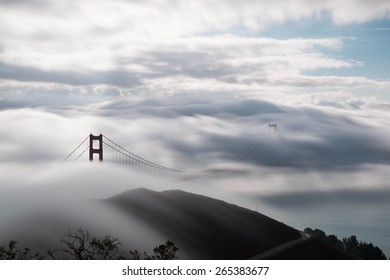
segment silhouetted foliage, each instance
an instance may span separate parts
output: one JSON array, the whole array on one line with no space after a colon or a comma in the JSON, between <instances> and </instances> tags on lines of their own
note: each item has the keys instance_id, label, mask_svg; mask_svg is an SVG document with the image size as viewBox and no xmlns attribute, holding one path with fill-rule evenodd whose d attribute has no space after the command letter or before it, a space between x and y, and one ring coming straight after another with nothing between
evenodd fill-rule
<instances>
[{"instance_id":1,"label":"silhouetted foliage","mask_svg":"<svg viewBox=\"0 0 390 280\"><path fill-rule=\"evenodd\" d=\"M333 246L339 248L339 249L343 249L344 248L343 245L342 241L341 241L336 237L338 236L331 234L333 235L328 235L327 238L327 242Z\"/></svg>"},{"instance_id":2,"label":"silhouetted foliage","mask_svg":"<svg viewBox=\"0 0 390 280\"><path fill-rule=\"evenodd\" d=\"M349 236L351 237L343 238L342 242L343 246L343 247L345 251L353 254L358 256L360 255L359 250L359 243L356 236L354 235Z\"/></svg>"},{"instance_id":3,"label":"silhouetted foliage","mask_svg":"<svg viewBox=\"0 0 390 280\"><path fill-rule=\"evenodd\" d=\"M305 228L304 232L325 242L329 244L355 256L362 259L373 260L386 260L386 256L381 249L371 243L369 243L358 241L357 237L354 235L344 238L340 240L334 235L327 235L321 230L317 229L313 230L310 228Z\"/></svg>"},{"instance_id":4,"label":"silhouetted foliage","mask_svg":"<svg viewBox=\"0 0 390 280\"><path fill-rule=\"evenodd\" d=\"M162 244L158 246L153 249L155 255L149 256L145 252L145 259L148 260L170 260L177 259L176 252L179 250L172 241L168 240L165 244Z\"/></svg>"},{"instance_id":5,"label":"silhouetted foliage","mask_svg":"<svg viewBox=\"0 0 390 280\"><path fill-rule=\"evenodd\" d=\"M80 228L74 233L70 228L67 233L60 238L60 241L65 244L66 248L60 250L70 255L72 259L85 260L110 260L122 258L119 254L119 247L121 244L118 239L108 235L101 239L92 236L89 231L81 228Z\"/></svg>"},{"instance_id":6,"label":"silhouetted foliage","mask_svg":"<svg viewBox=\"0 0 390 280\"><path fill-rule=\"evenodd\" d=\"M60 238L60 242L64 244L64 248L58 249L51 248L47 251L47 255L53 259L63 259L64 255L69 257L69 259L82 260L118 260L123 259L138 260L142 258L142 256L138 250L129 251L128 256L120 252L121 243L118 238L115 238L110 235L107 235L102 238L95 237L87 230L80 228L74 232L70 229ZM29 248L25 248L21 250L16 247L17 241L10 240L8 247L0 246L0 260L16 260L39 259L45 259L38 253L32 254ZM164 244L159 245L153 249L154 254L149 256L147 252L144 252L143 258L146 260L173 260L179 258L175 255L179 249L175 246L174 242L169 240ZM58 251L62 252L61 257L58 256Z\"/></svg>"},{"instance_id":7,"label":"silhouetted foliage","mask_svg":"<svg viewBox=\"0 0 390 280\"><path fill-rule=\"evenodd\" d=\"M306 233L323 241L327 243L340 249L343 249L343 245L342 241L339 240L336 235L325 235L327 234L323 231L319 229L312 230L311 228L305 228L304 231Z\"/></svg>"},{"instance_id":8,"label":"silhouetted foliage","mask_svg":"<svg viewBox=\"0 0 390 280\"><path fill-rule=\"evenodd\" d=\"M351 237L347 238L343 238L343 243L344 247L347 252L350 252L364 259L375 260L373 259L382 260L386 260L386 256L384 254L378 247L373 245L372 243L360 242L357 240L356 236L352 235Z\"/></svg>"},{"instance_id":9,"label":"silhouetted foliage","mask_svg":"<svg viewBox=\"0 0 390 280\"><path fill-rule=\"evenodd\" d=\"M131 257L130 258L130 259L135 260L140 260L142 256L142 255L139 251L135 249L135 250L132 251L131 249L129 252Z\"/></svg>"},{"instance_id":10,"label":"silhouetted foliage","mask_svg":"<svg viewBox=\"0 0 390 280\"><path fill-rule=\"evenodd\" d=\"M41 257L39 253L31 253L31 250L28 248L18 249L17 246L17 241L11 240L8 245L7 247L1 246L0 247L0 260L22 260L39 259L43 259L43 257Z\"/></svg>"}]
</instances>

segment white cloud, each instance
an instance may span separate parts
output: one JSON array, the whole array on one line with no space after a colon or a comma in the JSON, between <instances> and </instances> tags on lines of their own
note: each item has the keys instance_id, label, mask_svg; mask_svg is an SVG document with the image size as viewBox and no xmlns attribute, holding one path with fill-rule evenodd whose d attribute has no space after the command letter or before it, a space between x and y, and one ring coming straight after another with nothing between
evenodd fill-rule
<instances>
[{"instance_id":1,"label":"white cloud","mask_svg":"<svg viewBox=\"0 0 390 280\"><path fill-rule=\"evenodd\" d=\"M88 1L20 1L0 1L0 73L3 103L16 99L15 92L33 93L37 98L28 99L28 103L42 103L47 92L53 90L59 101L68 104L69 94L76 95L90 92L94 97L109 94L169 94L203 92L266 93L284 92L293 93L311 91L337 91L345 89L362 88L389 90L389 82L354 76L317 76L308 74L313 70L351 68L361 66L364 62L345 59L341 54L347 38L306 39L302 38L280 39L244 36L246 30L264 30L276 22L295 21L331 17L336 24L347 24L387 17L390 9L385 1L366 2L362 1L223 1L94 1L93 5ZM365 13L359 12L364 7ZM82 101L74 99L77 104Z\"/></svg>"},{"instance_id":2,"label":"white cloud","mask_svg":"<svg viewBox=\"0 0 390 280\"><path fill-rule=\"evenodd\" d=\"M356 97L355 91L390 90L390 82L355 76L315 75L313 71L346 69L362 66L366 62L346 59L343 53L348 38L296 38L286 39L262 38L260 33L279 23L298 24L306 20L325 20L337 25L346 25L390 18L390 2L385 0L327 0L323 1L245 0L142 1L106 0L86 1L13 0L0 2L0 160L0 191L21 187L37 188L59 184L52 194L80 195L79 185L87 184L86 197L97 190L92 188L98 185L101 197L127 189L129 179L135 187L157 186L163 188L178 187L222 198L239 199L238 194L264 195L264 200L271 204L302 202L292 195L298 190L305 197L313 198L326 192L329 198L342 196L361 203L365 195L388 198L388 175L390 124L389 103L370 97ZM94 168L47 166L62 159L91 132L103 133L132 151L161 164L176 168L194 170L218 167L220 172L205 172L209 177L200 181L163 183L141 177L138 181L121 171L110 167L96 177ZM279 125L277 134L270 134L265 124L276 121ZM115 191L106 188L109 179L117 175ZM68 184L76 187L69 193ZM233 196L228 195L226 190L233 191Z\"/></svg>"},{"instance_id":3,"label":"white cloud","mask_svg":"<svg viewBox=\"0 0 390 280\"><path fill-rule=\"evenodd\" d=\"M186 166L196 165L204 167L205 162L212 164L218 161L223 162L233 158L248 146L255 145L258 149L243 162L256 165L322 169L335 168L339 166L356 166L367 163L382 163L387 161L386 154L389 147L385 140L388 133L388 113L384 110L372 110L373 100L355 99L347 94L337 95L316 95L312 104L295 106L250 98L236 98L222 95L189 97L174 96L149 99L137 98L119 98L115 100L96 104L90 108L83 107L76 109L59 109L47 112L36 109L13 109L0 111L1 126L0 131L4 136L0 146L3 161L46 161L62 158L90 133L102 133L113 139L122 139L121 144L128 145L136 152L148 158L161 158L161 163L170 166L174 159ZM270 143L266 123L277 121L279 126L278 136Z\"/></svg>"},{"instance_id":4,"label":"white cloud","mask_svg":"<svg viewBox=\"0 0 390 280\"><path fill-rule=\"evenodd\" d=\"M230 36L202 37L196 37L189 39L176 39L145 47L143 51L132 57L127 56L120 50L116 53L118 62L116 67L124 70L118 72L94 72L84 74L77 69L72 72L60 72L50 71L37 74L30 74L35 70L14 67L15 70L6 72L9 78L16 77L24 72L26 76L30 75L34 78L56 82L72 83L97 83L104 80L110 82L103 74L112 76L111 82L120 86L124 78L142 79L144 84L153 83L153 80L170 79L178 85L169 85L173 88L181 87L186 90L186 86L180 82L181 77L194 79L205 80L203 86L207 86L207 80L215 80L215 87L220 82L225 83L227 88L232 84L244 85L255 84L260 85L275 84L284 85L286 77L301 79L304 71L326 68L337 68L352 67L356 62L336 59L322 53L318 48L325 48L333 50L340 49L343 40L334 38L326 39L300 39L280 40L268 38L247 38L228 35ZM94 70L99 71L99 66L93 65ZM4 64L4 68L12 67ZM287 81L288 86L292 83ZM312 77L314 81L318 78Z\"/></svg>"},{"instance_id":5,"label":"white cloud","mask_svg":"<svg viewBox=\"0 0 390 280\"><path fill-rule=\"evenodd\" d=\"M137 97L121 98L75 109L69 108L49 112L41 108L0 110L0 154L0 192L6 203L1 204L7 209L10 202L20 210L11 213L17 216L30 209L23 199L16 200L16 193L22 193L24 198L39 197L36 203L69 199L78 198L104 198L132 187L154 187L158 189L178 188L227 200L253 209L255 204L245 196L267 203L265 213L294 225L294 219L272 214L272 207L292 207L297 210L305 198L320 199L319 203L326 204L329 212L329 203L335 198L348 201L347 207L356 207L360 212L356 216L369 213L361 209L362 204L388 217L388 208L382 209L382 205L388 205L389 157L390 118L388 110L373 110L368 107L373 100L358 100L351 95L341 92L337 95L317 94L312 104L288 106L291 99L281 103L251 98L235 98L230 95L175 96L146 99ZM70 165L58 163L91 132L95 134L102 133L132 151L148 159L167 166L195 171L213 168L214 170L202 174L207 176L188 181L164 181L132 173L106 164L95 166L80 162ZM279 123L277 134L269 133L266 124L271 121ZM360 102L358 108L348 108L347 103ZM334 100L335 104L327 104L325 108L320 102ZM319 211L316 204L306 212ZM18 208L16 203L21 203L28 208ZM4 212L2 222L7 220L8 213ZM303 225L307 221L306 216L301 216ZM378 220L378 216L373 214L370 218ZM110 182L114 187L106 188Z\"/></svg>"},{"instance_id":6,"label":"white cloud","mask_svg":"<svg viewBox=\"0 0 390 280\"><path fill-rule=\"evenodd\" d=\"M216 31L230 33L234 30L266 28L269 24L291 20L297 21L304 18L319 17L325 12L331 13L337 22L349 23L389 16L390 5L384 1L320 1L255 1L251 0L239 1L163 1L106 1L100 0L93 3L85 1L37 1L33 4L22 1L16 1L19 5L2 2L0 31L3 50L0 57L3 62L37 67L41 69L51 69L106 70L117 68L122 55L131 59L145 49L152 49L155 44L160 45L164 42L179 38L188 39Z\"/></svg>"}]
</instances>

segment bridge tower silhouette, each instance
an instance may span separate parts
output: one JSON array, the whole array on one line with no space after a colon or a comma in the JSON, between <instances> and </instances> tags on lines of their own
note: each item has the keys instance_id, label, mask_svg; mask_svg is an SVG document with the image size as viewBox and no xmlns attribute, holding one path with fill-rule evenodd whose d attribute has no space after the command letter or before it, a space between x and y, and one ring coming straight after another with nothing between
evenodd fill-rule
<instances>
[{"instance_id":1,"label":"bridge tower silhouette","mask_svg":"<svg viewBox=\"0 0 390 280\"><path fill-rule=\"evenodd\" d=\"M101 133L97 136L90 133L63 161L89 160L91 163L94 159L94 155L98 153L99 162L103 162L103 158L106 163L110 163L119 164L133 169L134 170L146 172L146 174L164 176L179 176L183 178L186 176L198 176L196 175L205 176L203 174L211 170L206 170L194 172L167 167L144 158L123 147ZM256 143L253 143L232 159L237 162L241 161L256 149ZM276 133L277 126L276 123L268 123L269 130L274 129ZM87 152L87 151L89 151L89 156Z\"/></svg>"},{"instance_id":2,"label":"bridge tower silhouette","mask_svg":"<svg viewBox=\"0 0 390 280\"><path fill-rule=\"evenodd\" d=\"M91 133L62 161L73 161L89 159L90 163L94 161L94 155L97 154L100 162L106 161L105 162L123 165L138 171L143 171L149 174L155 175L181 176L190 172L182 170L167 167L148 160L130 151L102 134L94 135Z\"/></svg>"},{"instance_id":3,"label":"bridge tower silhouette","mask_svg":"<svg viewBox=\"0 0 390 280\"><path fill-rule=\"evenodd\" d=\"M98 154L99 158L99 161L103 161L103 135L101 134L97 136L90 134L89 137L89 160L92 161L93 161L93 156L94 154ZM94 148L94 142L97 141L98 141L98 148Z\"/></svg>"}]
</instances>

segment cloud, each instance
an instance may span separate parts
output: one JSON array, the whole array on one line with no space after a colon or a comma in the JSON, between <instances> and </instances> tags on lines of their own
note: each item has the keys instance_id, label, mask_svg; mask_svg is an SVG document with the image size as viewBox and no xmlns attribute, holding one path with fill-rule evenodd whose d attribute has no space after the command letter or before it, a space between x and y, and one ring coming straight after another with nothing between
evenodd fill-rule
<instances>
[{"instance_id":1,"label":"cloud","mask_svg":"<svg viewBox=\"0 0 390 280\"><path fill-rule=\"evenodd\" d=\"M314 206L319 207L334 205L334 204L355 205L359 205L362 207L367 204L383 204L387 205L390 200L390 190L386 189L378 190L358 190L353 190L320 191L310 191L294 192L275 195L264 196L259 198L261 201L279 208L305 208Z\"/></svg>"},{"instance_id":2,"label":"cloud","mask_svg":"<svg viewBox=\"0 0 390 280\"><path fill-rule=\"evenodd\" d=\"M30 206L23 202L29 198L34 205L54 204L58 200L74 202L75 198L103 198L129 188L142 187L158 189L170 189L177 188L218 198L253 209L256 201L266 214L276 218L291 216L281 219L301 228L314 209L323 209L360 217L360 227L367 222L359 216L364 213L371 220L380 223L382 218L388 216L387 201L389 197L387 187L389 179L389 117L387 111L368 109L362 105L358 108L328 106L287 104L274 101L215 94L209 95L158 97L146 98L137 96L123 97L86 106L69 106L65 108L44 108L6 109L0 110L0 154L0 197L2 209L16 209L12 212L15 219L26 213L32 213ZM194 171L186 180L167 180L142 174L138 175L106 162L101 165L89 164L87 160L83 162L59 163L90 133L102 133L127 149L149 160L169 167ZM306 201L308 212L294 218L295 210L302 210L298 204ZM278 122L277 132L268 131L267 122ZM274 209L290 210L282 216L273 213ZM0 212L2 224L6 222L5 216L9 216L5 210ZM24 207L10 206L9 201L18 201ZM315 220L320 224L324 216L317 216ZM349 206L360 211L351 213ZM83 216L93 224L86 212ZM300 224L293 222L298 219L303 219ZM347 95L338 100L340 104ZM346 207L338 207L345 202Z\"/></svg>"},{"instance_id":3,"label":"cloud","mask_svg":"<svg viewBox=\"0 0 390 280\"><path fill-rule=\"evenodd\" d=\"M139 83L135 73L133 74L125 72L116 71L98 72L91 72L87 73L67 71L45 71L32 67L24 67L0 63L0 79L8 80L44 82L55 83L61 83L69 85L79 85L102 84L114 85L124 87L136 87Z\"/></svg>"},{"instance_id":4,"label":"cloud","mask_svg":"<svg viewBox=\"0 0 390 280\"><path fill-rule=\"evenodd\" d=\"M115 86L103 84L83 85L68 85L51 82L23 82L12 80L0 80L0 109L15 108L29 108L44 107L53 109L60 108L62 109L77 106L86 105L97 102L106 100L110 100L115 97L121 96L128 93L123 88Z\"/></svg>"},{"instance_id":5,"label":"cloud","mask_svg":"<svg viewBox=\"0 0 390 280\"><path fill-rule=\"evenodd\" d=\"M145 121L153 132L150 137L157 139L163 138L170 149L178 152L178 157L183 159L192 158L193 162L207 161L213 162L217 159L225 161L231 161L244 150L250 147L251 152L239 161L260 166L273 166L299 168L328 169L334 169L346 167L354 167L370 163L379 164L388 163L390 159L387 155L390 148L385 139L389 132L386 128L387 122L383 122L384 112L378 111L376 115L365 109L343 109L332 108L328 105L324 108L307 106L299 107L276 104L268 101L252 99L197 97L188 97L182 98L173 97L169 98L137 101L117 101L102 103L95 108L102 116L121 117L131 120L135 118ZM171 127L172 131L181 131L179 139L174 133L161 136L150 120L160 121ZM266 127L269 122L277 122L278 127L275 134Z\"/></svg>"},{"instance_id":6,"label":"cloud","mask_svg":"<svg viewBox=\"0 0 390 280\"><path fill-rule=\"evenodd\" d=\"M185 76L197 79L212 79L221 81L227 84L241 84L248 85L252 84L263 85L280 83L282 86L285 76L298 75L307 70L321 68L336 68L351 67L353 63L328 57L321 53L318 48L338 49L342 44L342 40L333 38L325 39L300 39L280 40L268 38L248 38L229 35L231 36L204 37L176 40L156 46L156 49L146 50L138 57L141 63L157 76Z\"/></svg>"},{"instance_id":7,"label":"cloud","mask_svg":"<svg viewBox=\"0 0 390 280\"><path fill-rule=\"evenodd\" d=\"M105 205L99 200L106 199L125 191L143 186L164 186L167 181L163 178L152 178L109 165L100 166L80 163L76 165L71 163L16 163L0 163L0 211L0 244L5 244L13 239L18 241L19 245L28 247L35 251L45 252L49 247L61 248L62 245L58 243L59 237L69 229L75 230L80 227L87 229L95 235L102 236L109 234L119 238L127 248L136 248L140 250L150 250L153 245L162 243L167 239L142 221L130 215L125 215L119 211Z\"/></svg>"},{"instance_id":8,"label":"cloud","mask_svg":"<svg viewBox=\"0 0 390 280\"><path fill-rule=\"evenodd\" d=\"M111 1L96 0L93 6L87 1L68 1L64 3L57 3L41 0L43 1L1 1L4 11L11 15L5 18L9 20L15 20L10 12L18 11L26 13L25 21L31 25L27 27L33 30L48 30L44 28L46 23L59 27L57 32L71 36L72 32L77 35L86 32L97 31L109 33L113 30L119 30L120 34L128 35L132 33L140 36L156 38L199 34L209 31L226 31L238 26L249 30L261 30L276 22L299 21L304 19L329 17L337 24L350 24L364 22L377 19L388 18L390 11L389 3L385 0L368 1L364 0L349 0L341 2L330 0L318 2L306 0L291 1L287 2L280 0L271 2L267 1L245 0L239 2L218 0L211 3L207 1L188 1L184 3L179 1L125 1L121 0ZM41 9L40 13L33 15L27 12L32 9ZM34 19L39 16L43 19L40 22ZM24 29L16 25L18 31ZM80 28L74 28L76 23ZM25 8L20 11L21 6Z\"/></svg>"},{"instance_id":9,"label":"cloud","mask_svg":"<svg viewBox=\"0 0 390 280\"><path fill-rule=\"evenodd\" d=\"M307 0L287 1L229 0L201 1L147 1L103 0L92 1L2 0L0 4L0 164L0 197L3 202L21 190L30 189L26 197L45 192L59 198L103 196L132 187L180 188L232 201L241 201L243 206L250 207L249 194L265 203L268 208L299 209L298 204L310 201L326 206L331 200L338 204L374 206L377 200L382 206L390 198L387 191L389 154L389 103L370 97L356 97L356 93L370 95L375 91L388 92L389 82L363 76L334 75L341 70L345 73L358 67L365 67L366 62L347 58L348 45L359 38L336 37L318 32L315 37L265 38L263 34L279 24L324 23L330 27L360 24L375 20L390 19L390 4L384 0L311 1ZM82 164L53 166L75 148L90 133L102 133L133 152L165 166L194 171L206 171L188 181L165 181L126 173L107 164L100 171ZM268 122L276 122L278 126L276 134L268 129ZM117 187L107 190L107 184Z\"/></svg>"},{"instance_id":10,"label":"cloud","mask_svg":"<svg viewBox=\"0 0 390 280\"><path fill-rule=\"evenodd\" d=\"M363 109L353 109L313 106L294 106L251 98L234 98L227 96L209 96L181 97L174 96L149 99L120 97L116 100L101 102L89 107L80 107L43 111L39 109L8 110L0 111L0 120L4 124L0 129L5 136L0 146L3 161L54 160L65 156L90 133L102 133L136 153L150 159L156 158L158 163L180 169L199 171L203 169L212 168L219 164L245 164L260 167L277 167L320 170L332 170L342 168L355 169L364 164L386 164L390 162L389 153L390 147L386 140L390 135L388 128L388 117L386 111L374 111ZM278 127L276 133L267 128L268 122L277 122Z\"/></svg>"},{"instance_id":11,"label":"cloud","mask_svg":"<svg viewBox=\"0 0 390 280\"><path fill-rule=\"evenodd\" d=\"M304 73L317 69L332 68L336 69L353 67L357 62L336 59L322 52L321 49L336 50L342 46L344 40L335 38L321 39L292 39L284 40L265 38L247 38L228 35L230 36L200 37L172 40L165 43L156 43L135 54L123 55L120 50L116 55L116 63L111 70L99 70L99 66L91 65L91 70L69 68L69 70L48 70L42 69L38 66L18 66L14 64L1 63L0 77L4 88L10 81L55 83L58 89L62 83L62 90L66 99L66 91L76 95L79 91L86 93L95 94L94 88L104 85L111 86L112 92L120 92L120 94L137 94L150 95L188 93L217 92L234 93L297 92L308 89L335 90L344 89L371 88L386 89L390 87L389 82L372 80L364 77L310 76ZM26 84L25 93L30 92L29 84ZM52 60L49 58L42 58L42 62ZM100 62L105 59L99 57ZM79 88L86 85L90 87Z\"/></svg>"},{"instance_id":12,"label":"cloud","mask_svg":"<svg viewBox=\"0 0 390 280\"><path fill-rule=\"evenodd\" d=\"M389 12L390 6L387 1L377 0L372 2L363 0L356 1L346 1L342 3L336 4L332 7L332 3L328 9L331 10L331 13L333 21L338 24L349 24L366 22L371 20L389 18Z\"/></svg>"},{"instance_id":13,"label":"cloud","mask_svg":"<svg viewBox=\"0 0 390 280\"><path fill-rule=\"evenodd\" d=\"M2 40L0 51L0 79L24 82L42 82L63 84L65 92L67 86L100 85L111 85L118 88L122 93L141 94L165 94L206 91L213 92L300 92L312 89L355 89L363 88L387 90L390 86L388 81L382 81L356 76L314 76L312 71L322 69L328 70L353 68L362 65L361 61L348 60L339 55L348 38L305 39L301 38L283 39L262 38L260 33L251 32L271 28L274 23L332 18L336 24L347 24L388 17L390 8L386 1L367 2L363 1L322 1L318 4L311 1L296 1L292 2L278 1L222 1L183 1L95 1L93 5L86 1L69 1L65 3L42 1L2 1L0 32Z\"/></svg>"}]
</instances>

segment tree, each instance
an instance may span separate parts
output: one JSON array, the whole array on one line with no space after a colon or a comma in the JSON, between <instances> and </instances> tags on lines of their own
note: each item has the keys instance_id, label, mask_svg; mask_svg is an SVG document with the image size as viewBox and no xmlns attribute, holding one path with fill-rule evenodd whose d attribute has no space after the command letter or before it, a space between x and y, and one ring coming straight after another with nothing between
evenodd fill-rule
<instances>
[{"instance_id":1,"label":"tree","mask_svg":"<svg viewBox=\"0 0 390 280\"><path fill-rule=\"evenodd\" d=\"M90 244L94 251L94 255L99 259L106 260L119 259L123 257L119 254L119 247L122 243L116 238L111 237L110 235L106 235L103 239L99 239L95 237L92 240Z\"/></svg>"},{"instance_id":2,"label":"tree","mask_svg":"<svg viewBox=\"0 0 390 280\"><path fill-rule=\"evenodd\" d=\"M172 241L168 240L165 244L162 244L158 246L153 249L155 255L149 256L145 252L145 259L150 260L171 260L179 258L176 255L177 251L179 250Z\"/></svg>"},{"instance_id":3,"label":"tree","mask_svg":"<svg viewBox=\"0 0 390 280\"><path fill-rule=\"evenodd\" d=\"M312 235L317 237L322 240L325 241L327 240L327 236L326 236L325 232L319 229L315 229L312 234Z\"/></svg>"},{"instance_id":4,"label":"tree","mask_svg":"<svg viewBox=\"0 0 390 280\"><path fill-rule=\"evenodd\" d=\"M80 228L74 232L69 228L67 232L60 238L60 242L64 243L66 247L60 250L65 253L71 257L71 259L84 260L109 260L120 259L125 258L119 254L119 248L121 244L118 238L115 238L110 235L106 235L104 238L100 239L96 237L91 235L90 231ZM48 249L48 255L54 259L58 259L54 255L57 250Z\"/></svg>"},{"instance_id":5,"label":"tree","mask_svg":"<svg viewBox=\"0 0 390 280\"><path fill-rule=\"evenodd\" d=\"M356 236L355 235L351 235L351 236L347 238L343 238L342 243L343 243L343 247L345 251L360 257L359 247L359 243Z\"/></svg>"},{"instance_id":6,"label":"tree","mask_svg":"<svg viewBox=\"0 0 390 280\"><path fill-rule=\"evenodd\" d=\"M139 251L135 249L135 250L132 251L131 249L129 252L131 257L130 258L130 259L135 260L140 260L141 256L142 256L140 252Z\"/></svg>"},{"instance_id":7,"label":"tree","mask_svg":"<svg viewBox=\"0 0 390 280\"><path fill-rule=\"evenodd\" d=\"M318 238L324 241L327 241L327 237L324 231L323 231L319 229L312 230L311 228L306 228L305 227L304 232L310 235Z\"/></svg>"},{"instance_id":8,"label":"tree","mask_svg":"<svg viewBox=\"0 0 390 280\"><path fill-rule=\"evenodd\" d=\"M328 235L327 238L327 242L332 245L340 249L343 249L343 245L342 241L339 240L336 235Z\"/></svg>"},{"instance_id":9,"label":"tree","mask_svg":"<svg viewBox=\"0 0 390 280\"><path fill-rule=\"evenodd\" d=\"M60 250L71 257L69 259L86 260L112 260L125 259L138 260L142 258L142 256L138 250L130 250L128 255L125 255L120 252L121 243L118 238L115 238L110 235L107 235L103 238L99 238L91 235L90 231L80 228L76 231L68 230L68 232L61 237L60 241L66 246ZM149 260L170 260L177 259L176 253L180 249L175 246L174 242L168 240L165 244L161 244L154 248L154 254L150 256L144 251L144 259ZM47 253L53 260L58 258L55 256L56 250L49 249Z\"/></svg>"},{"instance_id":10,"label":"tree","mask_svg":"<svg viewBox=\"0 0 390 280\"><path fill-rule=\"evenodd\" d=\"M325 242L331 245L351 254L359 258L370 260L384 260L387 258L382 251L376 246L371 243L359 242L356 236L352 235L341 240L338 239L336 235L327 235L321 230L317 229L313 230L310 228L305 228L304 232Z\"/></svg>"},{"instance_id":11,"label":"tree","mask_svg":"<svg viewBox=\"0 0 390 280\"><path fill-rule=\"evenodd\" d=\"M360 242L359 245L359 252L363 259L372 260L386 260L386 256L384 254L378 247L373 245L372 243Z\"/></svg>"},{"instance_id":12,"label":"tree","mask_svg":"<svg viewBox=\"0 0 390 280\"><path fill-rule=\"evenodd\" d=\"M17 241L11 240L8 245L8 247L0 246L0 260L22 260L39 259L43 259L43 257L41 257L39 253L31 253L31 251L29 248L19 249L17 247Z\"/></svg>"}]
</instances>

